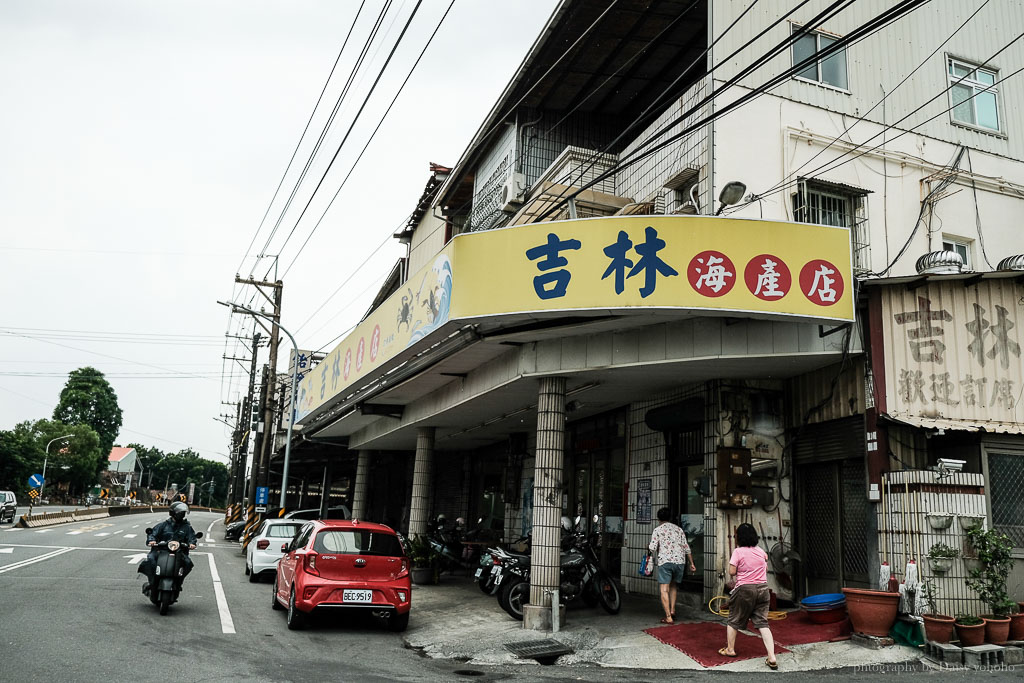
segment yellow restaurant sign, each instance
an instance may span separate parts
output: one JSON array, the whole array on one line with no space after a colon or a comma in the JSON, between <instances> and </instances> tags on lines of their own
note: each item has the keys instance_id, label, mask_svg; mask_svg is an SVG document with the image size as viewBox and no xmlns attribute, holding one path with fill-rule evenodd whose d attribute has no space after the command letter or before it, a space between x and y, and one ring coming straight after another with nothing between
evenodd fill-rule
<instances>
[{"instance_id":1,"label":"yellow restaurant sign","mask_svg":"<svg viewBox=\"0 0 1024 683\"><path fill-rule=\"evenodd\" d=\"M618 216L517 226L456 236L435 258L433 263L416 273L333 350L315 370L302 380L298 393L297 417L298 421L450 321L465 321L521 313L556 316L566 311L652 308L840 321L854 320L849 230L840 228L795 223L694 216Z\"/></svg>"}]
</instances>

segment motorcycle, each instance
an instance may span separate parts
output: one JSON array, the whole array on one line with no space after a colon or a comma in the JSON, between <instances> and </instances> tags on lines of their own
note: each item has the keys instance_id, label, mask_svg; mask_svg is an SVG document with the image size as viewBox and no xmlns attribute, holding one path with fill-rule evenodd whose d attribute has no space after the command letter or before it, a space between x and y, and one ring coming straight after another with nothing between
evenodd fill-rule
<instances>
[{"instance_id":1,"label":"motorcycle","mask_svg":"<svg viewBox=\"0 0 1024 683\"><path fill-rule=\"evenodd\" d=\"M465 567L462 560L463 548L459 537L460 533L458 526L453 530L448 529L443 515L439 515L428 530L427 538L430 545L442 558L441 571L452 571Z\"/></svg>"},{"instance_id":2,"label":"motorcycle","mask_svg":"<svg viewBox=\"0 0 1024 683\"><path fill-rule=\"evenodd\" d=\"M177 601L181 588L186 564L184 559L188 550L188 544L173 540L158 542L153 548L157 551L154 563L155 569L153 580L150 584L149 597L151 602L159 607L159 615L166 615L171 604ZM196 539L203 538L203 532L196 532ZM152 534L152 529L146 529L146 535Z\"/></svg>"},{"instance_id":3,"label":"motorcycle","mask_svg":"<svg viewBox=\"0 0 1024 683\"><path fill-rule=\"evenodd\" d=\"M475 577L480 590L486 594L493 595L497 594L501 583L501 578L506 566L511 560L519 561L524 560L528 562L530 551L530 536L525 536L513 542L513 544L526 543L526 552L518 552L507 550L499 546L490 547L482 553L479 561L480 567L476 570Z\"/></svg>"},{"instance_id":4,"label":"motorcycle","mask_svg":"<svg viewBox=\"0 0 1024 683\"><path fill-rule=\"evenodd\" d=\"M562 552L559 585L559 597L566 604L580 597L587 606L599 604L610 614L617 614L621 608L621 597L616 583L601 566L591 538L578 529L579 521L578 517L568 540L569 552ZM507 570L512 576L499 591L499 603L508 614L519 621L523 619L523 606L528 603L530 590L529 579L530 570L528 557L526 561L512 560Z\"/></svg>"}]
</instances>

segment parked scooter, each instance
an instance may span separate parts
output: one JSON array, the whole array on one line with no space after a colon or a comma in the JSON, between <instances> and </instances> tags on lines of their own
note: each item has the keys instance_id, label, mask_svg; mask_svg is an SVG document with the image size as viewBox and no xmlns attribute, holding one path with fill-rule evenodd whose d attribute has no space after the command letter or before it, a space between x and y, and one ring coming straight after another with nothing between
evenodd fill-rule
<instances>
[{"instance_id":1,"label":"parked scooter","mask_svg":"<svg viewBox=\"0 0 1024 683\"><path fill-rule=\"evenodd\" d=\"M563 530L572 532L569 542L569 552L562 552L559 588L560 601L567 603L580 597L589 607L599 603L610 614L617 614L621 608L621 597L617 584L601 566L592 541L587 535L578 529L581 518L577 518L571 529L567 528L569 524L567 519L563 518ZM499 591L499 603L508 614L519 621L523 619L523 606L529 602L529 560L512 560L506 570L511 575Z\"/></svg>"},{"instance_id":2,"label":"parked scooter","mask_svg":"<svg viewBox=\"0 0 1024 683\"><path fill-rule=\"evenodd\" d=\"M465 568L462 559L463 548L460 540L461 530L458 523L454 529L449 528L444 515L438 515L428 529L427 538L431 546L441 556L441 571L452 571L456 569Z\"/></svg>"},{"instance_id":3,"label":"parked scooter","mask_svg":"<svg viewBox=\"0 0 1024 683\"><path fill-rule=\"evenodd\" d=\"M152 603L158 606L160 615L166 615L171 604L177 601L181 589L186 564L185 560L188 550L188 544L174 540L159 542L153 547L156 551L155 562L155 574L149 586L149 597ZM196 539L203 538L203 532L196 532ZM152 529L146 528L147 536L152 533Z\"/></svg>"},{"instance_id":4,"label":"parked scooter","mask_svg":"<svg viewBox=\"0 0 1024 683\"><path fill-rule=\"evenodd\" d=\"M522 560L529 561L531 537L527 535L513 542L513 545L525 543L526 547L525 552L518 552L505 549L499 546L490 547L480 555L480 567L476 570L475 577L481 591L487 594L494 595L498 592L505 567L512 560L518 561Z\"/></svg>"}]
</instances>

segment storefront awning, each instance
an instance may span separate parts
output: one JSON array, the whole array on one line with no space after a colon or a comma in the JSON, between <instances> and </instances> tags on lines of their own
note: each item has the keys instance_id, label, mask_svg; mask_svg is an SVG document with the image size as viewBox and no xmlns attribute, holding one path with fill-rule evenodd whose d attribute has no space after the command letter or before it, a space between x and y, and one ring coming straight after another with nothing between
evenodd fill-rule
<instances>
[{"instance_id":1,"label":"storefront awning","mask_svg":"<svg viewBox=\"0 0 1024 683\"><path fill-rule=\"evenodd\" d=\"M992 421L976 421L942 418L931 418L916 416L893 415L883 414L884 417L891 421L921 428L952 431L984 432L1006 434L1024 434L1024 424Z\"/></svg>"}]
</instances>

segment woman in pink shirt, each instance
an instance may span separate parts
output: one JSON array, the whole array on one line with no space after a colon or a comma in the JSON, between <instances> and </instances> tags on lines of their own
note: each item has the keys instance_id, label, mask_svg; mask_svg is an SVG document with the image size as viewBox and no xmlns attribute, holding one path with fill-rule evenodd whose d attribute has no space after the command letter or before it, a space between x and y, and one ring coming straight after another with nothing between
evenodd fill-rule
<instances>
[{"instance_id":1,"label":"woman in pink shirt","mask_svg":"<svg viewBox=\"0 0 1024 683\"><path fill-rule=\"evenodd\" d=\"M720 655L732 657L736 656L735 643L738 630L745 628L749 618L760 634L767 650L766 665L772 669L777 669L773 638L767 619L770 601L770 596L766 578L767 554L758 546L759 538L752 524L743 523L736 530L737 545L729 561L729 575L736 579L729 602L729 617L727 627L727 646L719 650Z\"/></svg>"}]
</instances>

